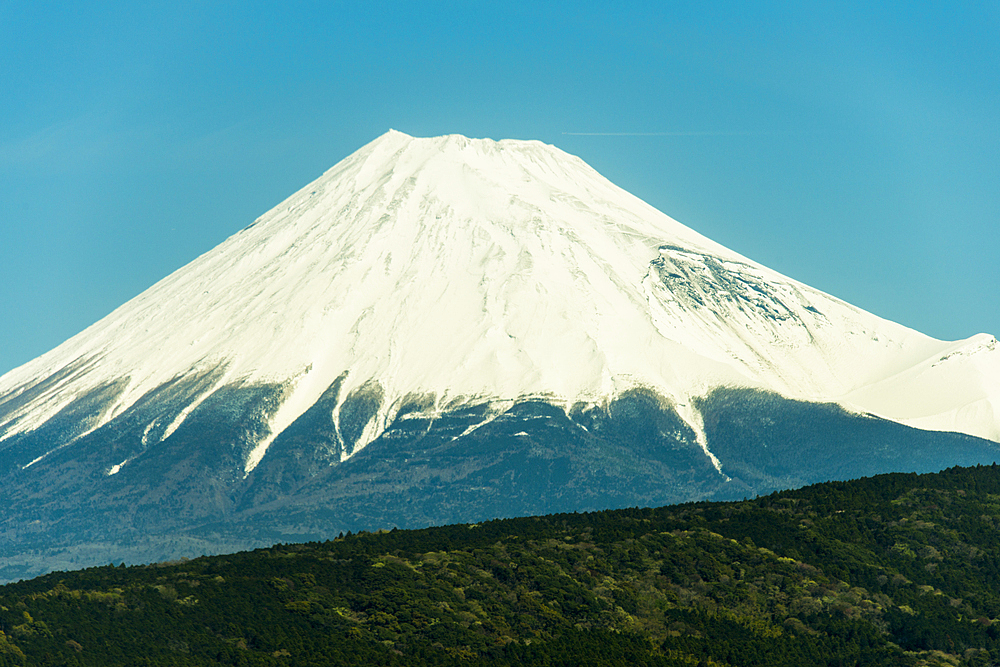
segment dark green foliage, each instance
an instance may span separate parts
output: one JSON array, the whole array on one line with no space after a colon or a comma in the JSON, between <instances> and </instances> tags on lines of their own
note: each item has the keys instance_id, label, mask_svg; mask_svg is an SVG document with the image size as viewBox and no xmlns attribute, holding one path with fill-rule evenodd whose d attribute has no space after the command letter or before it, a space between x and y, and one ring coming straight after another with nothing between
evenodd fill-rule
<instances>
[{"instance_id":1,"label":"dark green foliage","mask_svg":"<svg viewBox=\"0 0 1000 667\"><path fill-rule=\"evenodd\" d=\"M348 395L340 412L340 433L343 440L343 446L347 453L353 452L355 445L371 419L375 417L384 398L384 392L380 384L376 381L370 381L354 390Z\"/></svg>"},{"instance_id":2,"label":"dark green foliage","mask_svg":"<svg viewBox=\"0 0 1000 667\"><path fill-rule=\"evenodd\" d=\"M268 450L268 454L254 470L255 482L249 489L243 489L237 507L245 509L277 500L293 491L306 480L314 477L335 462L339 462L344 449L335 421L334 416L342 385L347 376L345 372L330 385L316 402L275 438Z\"/></svg>"},{"instance_id":3,"label":"dark green foliage","mask_svg":"<svg viewBox=\"0 0 1000 667\"><path fill-rule=\"evenodd\" d=\"M711 503L491 521L480 524L350 535L333 541L283 545L251 552L143 567L110 566L46 576L0 588L0 665L453 665L470 663L572 665L992 665L1000 658L1000 467L951 468L936 475L897 474L826 484L735 503Z\"/></svg>"},{"instance_id":4,"label":"dark green foliage","mask_svg":"<svg viewBox=\"0 0 1000 667\"><path fill-rule=\"evenodd\" d=\"M935 472L954 465L969 466L1000 461L1000 453L994 443L962 434L925 431L880 418L849 413L839 405L792 400L773 392L743 388L718 388L695 401L703 417L706 435L711 449L722 463L724 472L760 494L835 479L851 479L890 471Z\"/></svg>"},{"instance_id":5,"label":"dark green foliage","mask_svg":"<svg viewBox=\"0 0 1000 667\"><path fill-rule=\"evenodd\" d=\"M127 386L126 380L101 385L76 398L64 407L41 427L33 430L30 436L26 434L20 434L6 441L0 449L0 475L9 474L26 466L38 457L51 451L51 443L60 439L77 437L86 431L89 420L100 414L105 405L116 398ZM15 392L14 398L6 398L0 406L0 418L8 409L13 412L23 400ZM25 401L38 393L38 388L33 387L26 392Z\"/></svg>"}]
</instances>

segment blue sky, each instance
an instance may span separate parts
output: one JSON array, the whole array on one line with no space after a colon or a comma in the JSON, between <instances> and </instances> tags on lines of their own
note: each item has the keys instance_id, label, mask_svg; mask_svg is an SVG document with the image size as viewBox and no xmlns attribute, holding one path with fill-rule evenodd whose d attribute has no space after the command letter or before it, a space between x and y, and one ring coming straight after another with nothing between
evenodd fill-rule
<instances>
[{"instance_id":1,"label":"blue sky","mask_svg":"<svg viewBox=\"0 0 1000 667\"><path fill-rule=\"evenodd\" d=\"M255 2L85 3L3 0L0 11L0 374L45 352L231 235L344 157L392 127L418 137L457 133L475 137L540 139L581 157L614 182L689 226L748 257L882 316L946 340L1000 329L1000 3L759 2L549 3L432 2Z\"/></svg>"}]
</instances>

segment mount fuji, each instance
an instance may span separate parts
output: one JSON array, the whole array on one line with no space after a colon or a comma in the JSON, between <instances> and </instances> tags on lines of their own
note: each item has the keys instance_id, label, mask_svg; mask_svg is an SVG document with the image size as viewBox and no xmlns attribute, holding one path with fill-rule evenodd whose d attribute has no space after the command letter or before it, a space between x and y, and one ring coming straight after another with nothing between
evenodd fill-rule
<instances>
[{"instance_id":1,"label":"mount fuji","mask_svg":"<svg viewBox=\"0 0 1000 667\"><path fill-rule=\"evenodd\" d=\"M813 482L893 471L924 471L1000 460L1000 350L994 337L983 334L958 342L941 342L852 306L729 251L612 184L579 159L540 142L476 140L454 135L420 140L392 130L362 148L238 233L53 350L0 378L0 578L115 561L146 561L334 535L340 531L480 520L498 516L741 497Z\"/></svg>"}]
</instances>

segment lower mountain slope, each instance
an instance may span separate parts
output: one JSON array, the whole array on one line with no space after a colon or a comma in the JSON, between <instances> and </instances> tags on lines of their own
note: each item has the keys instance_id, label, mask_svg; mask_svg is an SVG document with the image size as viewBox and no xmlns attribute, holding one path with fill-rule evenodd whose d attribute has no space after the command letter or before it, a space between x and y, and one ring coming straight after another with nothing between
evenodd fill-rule
<instances>
[{"instance_id":1,"label":"lower mountain slope","mask_svg":"<svg viewBox=\"0 0 1000 667\"><path fill-rule=\"evenodd\" d=\"M924 431L873 417L851 413L836 405L795 401L761 390L721 388L700 399L695 407L703 419L704 439L692 429L669 400L650 390L635 389L604 405L579 404L568 410L536 398L500 408L487 403L462 405L428 417L417 398L374 441L348 458L352 435L363 431L378 409L377 395L356 394L346 406L354 421L342 419L338 429L323 404L300 417L273 442L268 454L249 475L241 469L249 432L267 427L265 416L281 388L266 385L218 390L155 448L116 471L113 465L136 447L129 414L77 439L73 447L48 455L44 465L0 473L0 505L6 508L0 527L0 581L27 578L52 570L79 568L110 561L138 563L247 549L284 541L324 540L344 531L410 528L529 515L658 505L696 500L733 500L832 479L846 479L894 471L933 472L951 465L990 464L1000 460L996 443L961 434ZM29 448L43 434L23 437L13 446ZM134 408L134 422L144 423L141 404ZM337 401L334 386L324 400Z\"/></svg>"},{"instance_id":2,"label":"lower mountain slope","mask_svg":"<svg viewBox=\"0 0 1000 667\"><path fill-rule=\"evenodd\" d=\"M54 664L77 665L450 665L469 664L793 666L816 665L988 666L1000 662L1000 466L949 469L938 474L891 474L847 482L831 482L742 501L553 515L404 531L350 534L325 542L280 545L245 553L137 567L110 566L52 574L0 588L0 665Z\"/></svg>"}]
</instances>

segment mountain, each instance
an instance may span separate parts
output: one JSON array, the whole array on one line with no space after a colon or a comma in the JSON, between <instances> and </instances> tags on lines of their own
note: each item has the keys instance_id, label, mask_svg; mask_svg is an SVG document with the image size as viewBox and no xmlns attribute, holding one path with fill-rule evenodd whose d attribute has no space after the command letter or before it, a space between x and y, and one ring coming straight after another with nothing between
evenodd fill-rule
<instances>
[{"instance_id":1,"label":"mountain","mask_svg":"<svg viewBox=\"0 0 1000 667\"><path fill-rule=\"evenodd\" d=\"M504 516L744 496L821 480L899 470L925 471L997 460L1000 431L1000 352L992 335L945 343L877 317L746 259L680 224L607 181L579 159L539 142L474 140L458 136L418 139L390 130L238 233L58 347L0 378L0 557L0 574L111 560L146 560L389 525L421 525Z\"/></svg>"}]
</instances>

